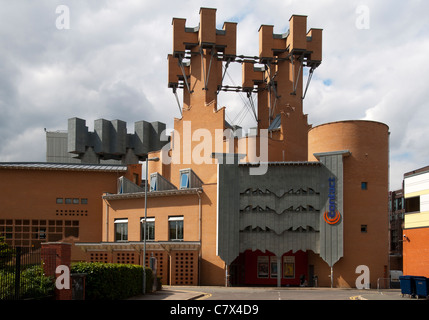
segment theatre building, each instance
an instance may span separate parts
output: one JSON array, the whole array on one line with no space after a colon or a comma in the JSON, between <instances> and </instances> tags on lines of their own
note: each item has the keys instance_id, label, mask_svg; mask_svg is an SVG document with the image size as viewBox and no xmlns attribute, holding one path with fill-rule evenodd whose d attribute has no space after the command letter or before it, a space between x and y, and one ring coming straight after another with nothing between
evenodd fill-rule
<instances>
[{"instance_id":1,"label":"theatre building","mask_svg":"<svg viewBox=\"0 0 429 320\"><path fill-rule=\"evenodd\" d=\"M371 287L376 287L377 279L388 277L388 127L383 123L368 121L341 121L315 126L308 124L303 105L309 79L305 75L312 75L322 61L322 29L307 29L307 17L294 15L289 20L289 31L284 34L273 34L273 26L263 24L259 30L259 56L243 56L236 53L236 23L225 22L221 30L216 28L216 9L201 8L199 26L188 27L185 19L173 18L173 53L168 56L168 86L176 93L178 89L183 90L183 101L179 104L181 117L175 119L170 143L158 151L149 152L149 185L147 199L144 189L121 177L119 192L103 193L102 224L102 241L77 243L90 261L141 263L145 243L147 257L157 257L157 271L166 285L310 285L344 287L355 287L361 265L368 266ZM236 90L252 101L257 95L257 107L253 109L257 125L254 135L243 135L225 120L225 107L217 107L218 94L235 94ZM242 84L233 88L223 83L229 63L240 63L242 67ZM146 227L146 241L142 238Z\"/></svg>"}]
</instances>

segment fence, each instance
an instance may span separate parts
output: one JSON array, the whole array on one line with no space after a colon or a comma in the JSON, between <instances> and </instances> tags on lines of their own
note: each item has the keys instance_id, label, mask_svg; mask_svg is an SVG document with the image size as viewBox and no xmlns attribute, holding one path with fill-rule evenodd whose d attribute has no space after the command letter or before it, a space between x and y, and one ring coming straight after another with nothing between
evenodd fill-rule
<instances>
[{"instance_id":1,"label":"fence","mask_svg":"<svg viewBox=\"0 0 429 320\"><path fill-rule=\"evenodd\" d=\"M33 298L37 295L39 299L42 294L49 294L48 289L51 285L50 280L43 276L41 252L40 248L35 250L31 248L15 247L0 252L0 300L18 300L28 298ZM45 256L45 259L55 259L55 256Z\"/></svg>"}]
</instances>

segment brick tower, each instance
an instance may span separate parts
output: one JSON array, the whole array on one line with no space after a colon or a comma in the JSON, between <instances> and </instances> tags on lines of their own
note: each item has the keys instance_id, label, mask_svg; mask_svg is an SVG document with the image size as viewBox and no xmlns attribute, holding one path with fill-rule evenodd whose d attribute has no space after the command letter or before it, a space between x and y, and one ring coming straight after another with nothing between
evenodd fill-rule
<instances>
[{"instance_id":1,"label":"brick tower","mask_svg":"<svg viewBox=\"0 0 429 320\"><path fill-rule=\"evenodd\" d=\"M186 19L173 18L173 53L168 56L168 85L175 94L178 88L183 89L183 105L181 106L182 120L192 121L192 128L205 127L225 128L225 109L217 109L217 96L220 91L246 92L249 97L253 92L258 94L257 110L254 110L258 125L258 134L261 129L269 129L269 161L306 161L308 149L307 135L310 127L307 121L307 116L303 112L303 100L314 71L320 64L322 59L322 29L311 29L307 33L307 16L294 15L289 19L290 26L289 31L284 34L274 34L272 25L262 25L259 30L259 56L236 55L236 23L225 22L222 30L216 29L216 9L200 8L200 24L195 28L186 27ZM233 62L242 64L242 86L233 87L222 85L227 68ZM308 77L305 88L303 88L305 67L309 68Z\"/></svg>"}]
</instances>

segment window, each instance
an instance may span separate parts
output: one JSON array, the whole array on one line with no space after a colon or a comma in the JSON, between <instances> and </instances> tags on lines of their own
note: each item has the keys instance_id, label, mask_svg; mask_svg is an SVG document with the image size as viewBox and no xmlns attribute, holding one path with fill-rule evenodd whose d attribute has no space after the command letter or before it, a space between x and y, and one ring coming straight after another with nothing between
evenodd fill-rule
<instances>
[{"instance_id":1,"label":"window","mask_svg":"<svg viewBox=\"0 0 429 320\"><path fill-rule=\"evenodd\" d=\"M128 219L116 219L114 223L115 227L115 241L119 242L120 241L127 241L128 239Z\"/></svg>"},{"instance_id":2,"label":"window","mask_svg":"<svg viewBox=\"0 0 429 320\"><path fill-rule=\"evenodd\" d=\"M394 210L401 210L402 208L402 202L401 200L403 199L398 199L400 198L396 199L395 200L395 204L394 208L395 206Z\"/></svg>"},{"instance_id":3,"label":"window","mask_svg":"<svg viewBox=\"0 0 429 320\"><path fill-rule=\"evenodd\" d=\"M80 204L88 204L88 199L86 198L78 199L80 198L56 198L56 204Z\"/></svg>"},{"instance_id":4,"label":"window","mask_svg":"<svg viewBox=\"0 0 429 320\"><path fill-rule=\"evenodd\" d=\"M367 233L367 225L361 225L361 233Z\"/></svg>"},{"instance_id":5,"label":"window","mask_svg":"<svg viewBox=\"0 0 429 320\"><path fill-rule=\"evenodd\" d=\"M157 176L155 175L151 177L150 180L150 191L156 191L157 189Z\"/></svg>"},{"instance_id":6,"label":"window","mask_svg":"<svg viewBox=\"0 0 429 320\"><path fill-rule=\"evenodd\" d=\"M182 174L181 172L180 185L180 189L184 189L189 188L189 172L183 172Z\"/></svg>"},{"instance_id":7,"label":"window","mask_svg":"<svg viewBox=\"0 0 429 320\"><path fill-rule=\"evenodd\" d=\"M39 239L46 239L46 227L41 227L43 228L39 228Z\"/></svg>"},{"instance_id":8,"label":"window","mask_svg":"<svg viewBox=\"0 0 429 320\"><path fill-rule=\"evenodd\" d=\"M368 182L361 182L361 189L363 190L367 190L368 188Z\"/></svg>"},{"instance_id":9,"label":"window","mask_svg":"<svg viewBox=\"0 0 429 320\"><path fill-rule=\"evenodd\" d=\"M182 215L181 217L169 217L169 240L172 241L182 241L183 239L183 231L184 227L183 220L184 220Z\"/></svg>"},{"instance_id":10,"label":"window","mask_svg":"<svg viewBox=\"0 0 429 320\"><path fill-rule=\"evenodd\" d=\"M405 211L406 213L415 212L420 212L420 196L416 196L418 197L414 197L405 199Z\"/></svg>"},{"instance_id":11,"label":"window","mask_svg":"<svg viewBox=\"0 0 429 320\"><path fill-rule=\"evenodd\" d=\"M79 227L71 226L66 226L64 232L64 236L67 237L72 237L79 238Z\"/></svg>"},{"instance_id":12,"label":"window","mask_svg":"<svg viewBox=\"0 0 429 320\"><path fill-rule=\"evenodd\" d=\"M146 221L146 240L150 240L151 241L155 240L155 218L147 218ZM141 239L143 242L144 238L144 218L142 218L141 221Z\"/></svg>"}]
</instances>

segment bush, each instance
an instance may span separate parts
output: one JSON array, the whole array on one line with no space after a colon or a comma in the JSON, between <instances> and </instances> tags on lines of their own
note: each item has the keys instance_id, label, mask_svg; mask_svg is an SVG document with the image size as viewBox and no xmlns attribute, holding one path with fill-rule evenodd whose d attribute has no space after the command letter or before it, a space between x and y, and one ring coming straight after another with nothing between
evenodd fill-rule
<instances>
[{"instance_id":1,"label":"bush","mask_svg":"<svg viewBox=\"0 0 429 320\"><path fill-rule=\"evenodd\" d=\"M20 299L43 299L52 297L54 294L55 283L53 278L45 276L43 272L43 267L40 265L36 265L23 270L20 275ZM0 293L0 300L5 299L13 299L15 292L15 273L4 270L0 270L0 281L5 284Z\"/></svg>"},{"instance_id":2,"label":"bush","mask_svg":"<svg viewBox=\"0 0 429 320\"><path fill-rule=\"evenodd\" d=\"M21 273L21 285L23 289L21 293L23 299L27 298L40 299L47 297L53 296L55 287L55 280L51 277L45 276L43 268L40 264L26 269Z\"/></svg>"},{"instance_id":3,"label":"bush","mask_svg":"<svg viewBox=\"0 0 429 320\"><path fill-rule=\"evenodd\" d=\"M71 264L71 273L86 273L85 288L85 296L87 300L111 300L126 299L130 297L138 295L142 293L143 275L143 271L142 266L125 264L79 262ZM152 292L153 278L152 271L150 268L146 268L146 292Z\"/></svg>"}]
</instances>

